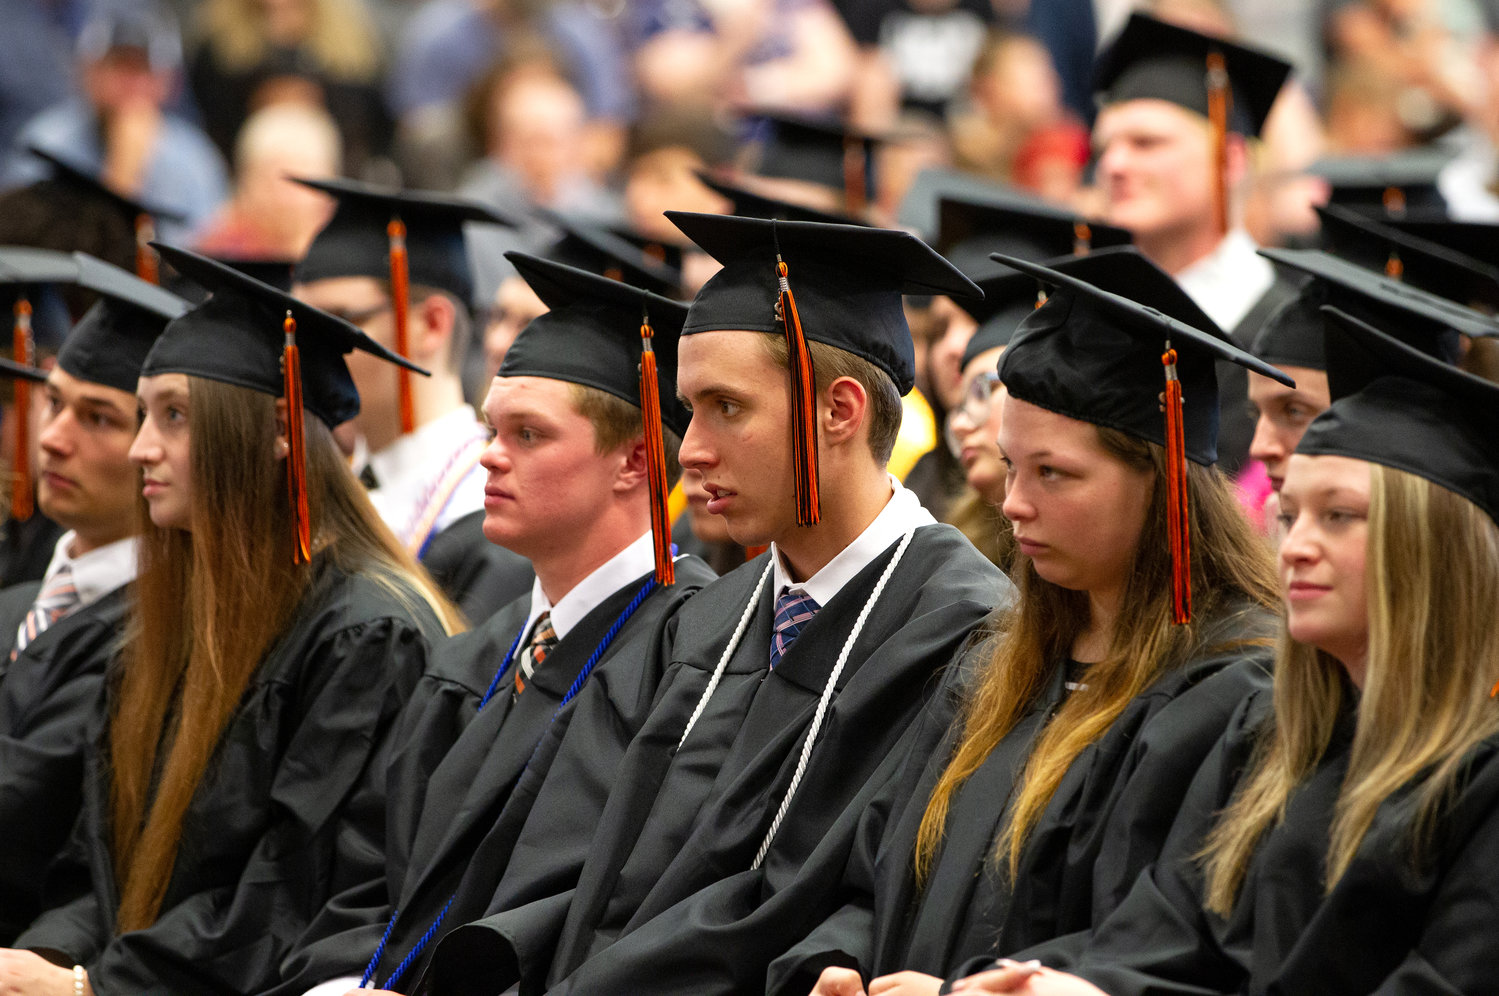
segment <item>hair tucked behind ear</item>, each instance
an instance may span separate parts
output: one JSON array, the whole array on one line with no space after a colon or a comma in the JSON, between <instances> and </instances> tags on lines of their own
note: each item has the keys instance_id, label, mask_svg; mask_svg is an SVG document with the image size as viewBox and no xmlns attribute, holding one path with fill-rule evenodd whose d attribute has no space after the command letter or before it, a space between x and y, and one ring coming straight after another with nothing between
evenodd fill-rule
<instances>
[{"instance_id":1,"label":"hair tucked behind ear","mask_svg":"<svg viewBox=\"0 0 1499 996\"><path fill-rule=\"evenodd\" d=\"M1360 695L1349 769L1340 790L1328 844L1326 889L1331 889L1347 869L1382 803L1409 785L1416 814L1410 825L1410 861L1419 866L1435 823L1472 746L1499 731L1499 704L1489 694L1499 676L1499 631L1486 611L1499 604L1499 525L1470 502L1424 478L1372 463L1365 577L1369 627L1365 685ZM1225 916L1233 909L1254 852L1265 834L1281 822L1291 793L1316 770L1327 750L1346 694L1342 666L1332 657L1283 633L1277 653L1273 721L1261 732L1249 773L1204 846L1208 908Z\"/></svg>"},{"instance_id":2,"label":"hair tucked behind ear","mask_svg":"<svg viewBox=\"0 0 1499 996\"><path fill-rule=\"evenodd\" d=\"M1130 702L1161 675L1185 662L1202 648L1203 629L1237 604L1270 609L1279 604L1275 574L1268 552L1239 509L1229 485L1218 470L1188 463L1188 487L1193 541L1192 582L1196 603L1193 623L1181 628L1171 623L1171 568L1166 532L1164 449L1111 429L1098 428L1099 441L1112 458L1152 474L1152 496L1127 587L1128 592L1106 660L1090 666L1087 685L1071 694L1041 732L1013 795L1013 802L996 849L996 860L1014 876L1026 842L1069 767L1084 749L1102 736ZM1031 709L1088 619L1087 594L1062 588L1039 577L1030 558L1021 557L1014 570L1020 598L1000 624L993 657L979 674L959 719L962 731L957 748L934 789L919 829L914 862L918 881L924 882L945 832L947 812L954 794ZM1246 636L1232 645L1259 644L1260 640Z\"/></svg>"},{"instance_id":3,"label":"hair tucked behind ear","mask_svg":"<svg viewBox=\"0 0 1499 996\"><path fill-rule=\"evenodd\" d=\"M311 577L308 565L294 566L284 464L272 451L277 427L276 400L264 394L200 378L188 378L192 531L157 528L140 505L142 531L139 575L123 662L110 707L111 841L120 890L117 930L123 932L149 926L159 914L178 849L184 816L222 736L265 653L290 624ZM372 574L409 602L426 602L450 627L457 615L377 517L321 421L306 416L308 487L316 547L348 572Z\"/></svg>"}]
</instances>

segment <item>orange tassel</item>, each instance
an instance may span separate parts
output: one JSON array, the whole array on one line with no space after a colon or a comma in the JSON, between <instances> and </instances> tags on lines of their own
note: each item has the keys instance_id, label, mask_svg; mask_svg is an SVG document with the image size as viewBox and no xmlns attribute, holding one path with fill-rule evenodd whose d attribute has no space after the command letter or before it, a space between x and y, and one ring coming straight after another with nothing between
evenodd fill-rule
<instances>
[{"instance_id":1,"label":"orange tassel","mask_svg":"<svg viewBox=\"0 0 1499 996\"><path fill-rule=\"evenodd\" d=\"M792 440L797 525L812 525L820 522L816 388L812 359L788 279L790 269L778 255L777 267L779 286L778 313L785 330L790 368L792 396Z\"/></svg>"},{"instance_id":2,"label":"orange tassel","mask_svg":"<svg viewBox=\"0 0 1499 996\"><path fill-rule=\"evenodd\" d=\"M1183 396L1177 372L1177 355L1168 342L1162 358L1166 379L1164 397L1167 468L1167 499L1168 533L1172 563L1173 624L1183 625L1191 621L1190 533L1184 429Z\"/></svg>"},{"instance_id":3,"label":"orange tassel","mask_svg":"<svg viewBox=\"0 0 1499 996\"><path fill-rule=\"evenodd\" d=\"M290 507L293 515L294 537L294 564L310 563L310 520L306 479L305 444L302 386L299 348L296 343L296 322L289 310L283 324L285 336L283 356L284 396L287 407L287 431L288 441L287 474Z\"/></svg>"},{"instance_id":4,"label":"orange tassel","mask_svg":"<svg viewBox=\"0 0 1499 996\"><path fill-rule=\"evenodd\" d=\"M156 238L153 218L148 213L142 213L137 216L135 228L136 246L136 274L140 279L153 284L160 284L159 258L149 244Z\"/></svg>"},{"instance_id":5,"label":"orange tassel","mask_svg":"<svg viewBox=\"0 0 1499 996\"><path fill-rule=\"evenodd\" d=\"M1074 237L1073 250L1073 256L1086 256L1091 250L1091 229L1088 223L1080 218L1074 221L1073 232Z\"/></svg>"},{"instance_id":6,"label":"orange tassel","mask_svg":"<svg viewBox=\"0 0 1499 996\"><path fill-rule=\"evenodd\" d=\"M864 211L869 199L869 185L864 141L856 136L845 136L843 166L845 201L845 208L848 215L858 216Z\"/></svg>"},{"instance_id":7,"label":"orange tassel","mask_svg":"<svg viewBox=\"0 0 1499 996\"><path fill-rule=\"evenodd\" d=\"M1385 272L1386 276L1397 281L1403 279L1404 266L1398 252L1392 249L1387 259L1385 266Z\"/></svg>"},{"instance_id":8,"label":"orange tassel","mask_svg":"<svg viewBox=\"0 0 1499 996\"><path fill-rule=\"evenodd\" d=\"M396 330L396 352L404 359L410 359L409 342L409 269L406 245L406 228L400 218L393 218L388 226L391 297ZM409 434L416 429L412 380L412 372L401 366L398 370L399 413L402 434Z\"/></svg>"},{"instance_id":9,"label":"orange tassel","mask_svg":"<svg viewBox=\"0 0 1499 996\"><path fill-rule=\"evenodd\" d=\"M1382 194L1382 205L1389 216L1397 218L1405 216L1407 203L1404 191L1399 186L1389 186Z\"/></svg>"},{"instance_id":10,"label":"orange tassel","mask_svg":"<svg viewBox=\"0 0 1499 996\"><path fill-rule=\"evenodd\" d=\"M652 347L653 330L648 321L643 320L640 330L642 349L640 368L640 396L646 451L656 581L662 585L674 585L674 564L671 553L671 523L667 507L668 485L661 416L656 356Z\"/></svg>"},{"instance_id":11,"label":"orange tassel","mask_svg":"<svg viewBox=\"0 0 1499 996\"><path fill-rule=\"evenodd\" d=\"M1207 57L1208 114L1213 146L1215 174L1215 209L1219 234L1226 234L1229 230L1229 193L1227 185L1227 150L1228 124L1232 99L1224 56L1221 52L1210 52Z\"/></svg>"},{"instance_id":12,"label":"orange tassel","mask_svg":"<svg viewBox=\"0 0 1499 996\"><path fill-rule=\"evenodd\" d=\"M11 502L11 521L23 521L30 518L34 510L34 495L30 464L30 382L17 377L14 381L14 412L16 432ZM32 308L25 295L18 297L14 305L13 354L14 361L29 366L34 365L34 343L31 324Z\"/></svg>"}]
</instances>

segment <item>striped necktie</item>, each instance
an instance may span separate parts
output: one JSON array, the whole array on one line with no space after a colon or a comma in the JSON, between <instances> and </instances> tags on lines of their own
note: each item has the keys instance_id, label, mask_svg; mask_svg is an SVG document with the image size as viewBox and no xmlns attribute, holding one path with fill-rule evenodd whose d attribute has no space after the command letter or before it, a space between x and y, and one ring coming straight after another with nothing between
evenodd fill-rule
<instances>
[{"instance_id":1,"label":"striped necktie","mask_svg":"<svg viewBox=\"0 0 1499 996\"><path fill-rule=\"evenodd\" d=\"M812 597L803 591L787 588L777 597L770 653L770 665L772 670L788 650L801 631L821 607Z\"/></svg>"},{"instance_id":2,"label":"striped necktie","mask_svg":"<svg viewBox=\"0 0 1499 996\"><path fill-rule=\"evenodd\" d=\"M515 674L515 691L517 695L521 693L539 665L543 663L558 642L558 638L550 620L550 612L542 613L537 619L530 641L521 655Z\"/></svg>"},{"instance_id":3,"label":"striped necktie","mask_svg":"<svg viewBox=\"0 0 1499 996\"><path fill-rule=\"evenodd\" d=\"M18 628L12 656L13 660L42 632L77 606L81 600L74 582L70 564L64 563L60 569L45 582L35 602Z\"/></svg>"}]
</instances>

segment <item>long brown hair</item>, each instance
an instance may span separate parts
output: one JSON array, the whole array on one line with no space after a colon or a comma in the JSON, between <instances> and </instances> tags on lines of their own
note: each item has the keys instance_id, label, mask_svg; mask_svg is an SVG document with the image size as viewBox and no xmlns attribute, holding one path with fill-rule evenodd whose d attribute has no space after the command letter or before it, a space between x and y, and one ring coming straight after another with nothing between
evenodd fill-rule
<instances>
[{"instance_id":1,"label":"long brown hair","mask_svg":"<svg viewBox=\"0 0 1499 996\"><path fill-rule=\"evenodd\" d=\"M1243 515L1226 479L1217 469L1188 464L1194 618L1188 627L1171 623L1171 563L1166 538L1165 456L1162 448L1109 428L1097 427L1103 450L1130 467L1153 472L1152 494L1141 541L1133 559L1126 597L1106 659L1089 667L1087 685L1070 694L1039 737L1024 770L994 856L1014 876L1027 838L1071 765L1085 748L1102 736L1130 702L1162 674L1184 663L1201 646L1207 625L1219 622L1230 606L1274 608L1279 604L1276 576L1268 550ZM1021 557L1013 573L1020 592L1016 605L1000 622L992 657L978 674L959 720L962 730L958 746L933 791L918 832L914 865L918 880L924 882L943 836L951 797L1031 709L1088 619L1087 593L1065 589L1041 579L1030 558ZM1233 636L1223 649L1265 642L1253 637Z\"/></svg>"},{"instance_id":2,"label":"long brown hair","mask_svg":"<svg viewBox=\"0 0 1499 996\"><path fill-rule=\"evenodd\" d=\"M1471 746L1499 731L1499 705L1489 695L1499 675L1499 631L1485 613L1499 603L1499 525L1471 502L1419 476L1371 463L1371 489L1365 573L1369 628L1365 686L1359 697L1349 767L1338 795L1328 844L1326 889L1330 891L1346 870L1385 799L1410 784L1417 804L1409 832L1411 862L1417 865ZM1204 846L1208 908L1224 916L1231 911L1259 840L1283 818L1289 795L1317 768L1328 748L1346 694L1341 665L1331 656L1282 633L1277 654L1273 720L1260 734L1254 761L1239 793L1224 812Z\"/></svg>"},{"instance_id":3,"label":"long brown hair","mask_svg":"<svg viewBox=\"0 0 1499 996\"><path fill-rule=\"evenodd\" d=\"M284 462L272 454L277 428L276 398L208 379L189 377L189 413L192 531L155 527L141 504L140 567L126 646L110 709L111 845L121 897L116 927L123 932L150 925L157 918L177 854L184 816L216 748L264 654L288 626L310 582L309 566L294 566ZM308 490L316 548L344 571L373 576L413 604L425 601L451 629L458 615L381 521L339 453L328 429L310 414L305 418Z\"/></svg>"}]
</instances>

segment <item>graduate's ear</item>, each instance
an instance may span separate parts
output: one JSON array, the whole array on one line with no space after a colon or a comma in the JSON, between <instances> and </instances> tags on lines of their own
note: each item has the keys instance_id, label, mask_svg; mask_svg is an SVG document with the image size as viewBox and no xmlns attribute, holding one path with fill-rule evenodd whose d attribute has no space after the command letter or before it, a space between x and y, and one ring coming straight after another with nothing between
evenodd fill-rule
<instances>
[{"instance_id":1,"label":"graduate's ear","mask_svg":"<svg viewBox=\"0 0 1499 996\"><path fill-rule=\"evenodd\" d=\"M436 366L443 352L451 342L457 317L454 301L444 293L431 293L413 307L417 321L413 323L412 359L417 363L430 367Z\"/></svg>"},{"instance_id":2,"label":"graduate's ear","mask_svg":"<svg viewBox=\"0 0 1499 996\"><path fill-rule=\"evenodd\" d=\"M864 386L852 377L836 378L823 392L823 401L826 408L821 414L822 441L830 445L841 445L857 438L867 418L869 407L869 395Z\"/></svg>"},{"instance_id":3,"label":"graduate's ear","mask_svg":"<svg viewBox=\"0 0 1499 996\"><path fill-rule=\"evenodd\" d=\"M615 477L614 490L619 493L648 488L648 467L646 446L643 437L637 437L631 442L623 445L616 451L619 455L620 463Z\"/></svg>"},{"instance_id":4,"label":"graduate's ear","mask_svg":"<svg viewBox=\"0 0 1499 996\"><path fill-rule=\"evenodd\" d=\"M273 455L278 460L284 460L289 454L289 431L287 414L289 410L285 398L277 398L275 402L276 416L276 434L273 444Z\"/></svg>"}]
</instances>

